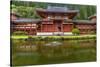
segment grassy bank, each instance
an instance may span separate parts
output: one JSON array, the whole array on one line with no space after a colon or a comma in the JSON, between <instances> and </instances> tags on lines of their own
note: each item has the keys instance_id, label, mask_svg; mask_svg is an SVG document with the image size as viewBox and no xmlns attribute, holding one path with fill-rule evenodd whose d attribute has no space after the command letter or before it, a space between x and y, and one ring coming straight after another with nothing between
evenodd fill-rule
<instances>
[{"instance_id":1,"label":"grassy bank","mask_svg":"<svg viewBox=\"0 0 100 67\"><path fill-rule=\"evenodd\" d=\"M27 39L40 40L75 40L78 39L76 40L85 39L96 39L96 35L80 35L78 36L11 36L12 39Z\"/></svg>"}]
</instances>

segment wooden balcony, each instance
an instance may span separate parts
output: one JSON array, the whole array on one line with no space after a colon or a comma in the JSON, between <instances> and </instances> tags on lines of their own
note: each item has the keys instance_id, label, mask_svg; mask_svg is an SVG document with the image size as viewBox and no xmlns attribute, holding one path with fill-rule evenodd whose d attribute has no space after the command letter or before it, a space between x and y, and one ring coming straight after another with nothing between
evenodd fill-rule
<instances>
[{"instance_id":1,"label":"wooden balcony","mask_svg":"<svg viewBox=\"0 0 100 67\"><path fill-rule=\"evenodd\" d=\"M48 19L55 20L68 20L68 18L60 17L51 17Z\"/></svg>"}]
</instances>

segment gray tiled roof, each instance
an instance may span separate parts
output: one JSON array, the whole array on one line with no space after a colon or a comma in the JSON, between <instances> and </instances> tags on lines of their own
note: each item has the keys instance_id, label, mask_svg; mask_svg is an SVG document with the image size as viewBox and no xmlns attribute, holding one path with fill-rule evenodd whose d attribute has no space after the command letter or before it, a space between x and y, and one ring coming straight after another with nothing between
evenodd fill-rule
<instances>
[{"instance_id":1,"label":"gray tiled roof","mask_svg":"<svg viewBox=\"0 0 100 67\"><path fill-rule=\"evenodd\" d=\"M98 16L95 14L88 17L90 19L95 16Z\"/></svg>"},{"instance_id":2,"label":"gray tiled roof","mask_svg":"<svg viewBox=\"0 0 100 67\"><path fill-rule=\"evenodd\" d=\"M12 12L11 11L10 15L14 15L18 17L20 17L20 15L18 13Z\"/></svg>"},{"instance_id":3,"label":"gray tiled roof","mask_svg":"<svg viewBox=\"0 0 100 67\"><path fill-rule=\"evenodd\" d=\"M41 20L37 19L34 19L24 18L20 18L12 21L17 22L33 22L35 23Z\"/></svg>"},{"instance_id":4,"label":"gray tiled roof","mask_svg":"<svg viewBox=\"0 0 100 67\"><path fill-rule=\"evenodd\" d=\"M31 22L34 23L38 23L43 21L44 22L53 21L51 20L46 20L40 19L36 19L24 18L19 18L15 20L12 21L15 22L22 23L20 22L31 23Z\"/></svg>"},{"instance_id":5,"label":"gray tiled roof","mask_svg":"<svg viewBox=\"0 0 100 67\"><path fill-rule=\"evenodd\" d=\"M66 7L56 7L48 6L47 11L56 11L63 12L61 11L65 12L69 9Z\"/></svg>"},{"instance_id":6,"label":"gray tiled roof","mask_svg":"<svg viewBox=\"0 0 100 67\"><path fill-rule=\"evenodd\" d=\"M76 23L84 23L88 24L95 23L90 21L90 20L74 20L71 22Z\"/></svg>"},{"instance_id":7,"label":"gray tiled roof","mask_svg":"<svg viewBox=\"0 0 100 67\"><path fill-rule=\"evenodd\" d=\"M74 20L74 22L78 22L82 23L82 22L86 23L90 23L92 21L88 20Z\"/></svg>"},{"instance_id":8,"label":"gray tiled roof","mask_svg":"<svg viewBox=\"0 0 100 67\"><path fill-rule=\"evenodd\" d=\"M52 6L48 6L46 10L46 11L51 12L79 12L79 10L70 10L66 7L58 7Z\"/></svg>"}]
</instances>

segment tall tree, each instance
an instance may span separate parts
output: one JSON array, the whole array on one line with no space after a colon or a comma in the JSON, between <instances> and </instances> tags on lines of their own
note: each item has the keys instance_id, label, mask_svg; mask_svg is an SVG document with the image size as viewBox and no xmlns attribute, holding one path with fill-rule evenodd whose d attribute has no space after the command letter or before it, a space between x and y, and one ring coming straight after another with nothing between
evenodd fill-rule
<instances>
[{"instance_id":1,"label":"tall tree","mask_svg":"<svg viewBox=\"0 0 100 67\"><path fill-rule=\"evenodd\" d=\"M88 17L96 13L96 6L86 5L79 5L69 4L65 4L51 3L47 3L39 2L35 2L27 1L29 2L25 1L13 1L15 0L11 1L11 5L12 11L16 12L17 14L18 12L21 17L32 18L40 18L35 11L36 8L47 8L48 5L55 6L62 6L70 8L68 9L79 10L79 12L77 16L76 15L76 19L88 19Z\"/></svg>"}]
</instances>

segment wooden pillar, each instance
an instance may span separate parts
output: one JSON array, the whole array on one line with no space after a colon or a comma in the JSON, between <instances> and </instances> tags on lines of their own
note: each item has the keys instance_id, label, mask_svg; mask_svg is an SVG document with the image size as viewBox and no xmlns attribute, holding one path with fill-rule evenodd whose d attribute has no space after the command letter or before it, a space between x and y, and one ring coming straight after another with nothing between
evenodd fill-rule
<instances>
[{"instance_id":1,"label":"wooden pillar","mask_svg":"<svg viewBox=\"0 0 100 67\"><path fill-rule=\"evenodd\" d=\"M63 26L64 20L62 20L62 31L64 36L64 26L63 28L64 24Z\"/></svg>"},{"instance_id":2,"label":"wooden pillar","mask_svg":"<svg viewBox=\"0 0 100 67\"><path fill-rule=\"evenodd\" d=\"M31 34L31 22L29 28L30 26L30 36Z\"/></svg>"},{"instance_id":3,"label":"wooden pillar","mask_svg":"<svg viewBox=\"0 0 100 67\"><path fill-rule=\"evenodd\" d=\"M61 22L61 32L63 32L63 19Z\"/></svg>"},{"instance_id":4,"label":"wooden pillar","mask_svg":"<svg viewBox=\"0 0 100 67\"><path fill-rule=\"evenodd\" d=\"M37 25L36 23L35 34L36 36L37 34Z\"/></svg>"},{"instance_id":5,"label":"wooden pillar","mask_svg":"<svg viewBox=\"0 0 100 67\"><path fill-rule=\"evenodd\" d=\"M42 26L43 26L41 22L41 33L42 31Z\"/></svg>"},{"instance_id":6,"label":"wooden pillar","mask_svg":"<svg viewBox=\"0 0 100 67\"><path fill-rule=\"evenodd\" d=\"M25 31L25 26L23 25L24 33Z\"/></svg>"},{"instance_id":7,"label":"wooden pillar","mask_svg":"<svg viewBox=\"0 0 100 67\"><path fill-rule=\"evenodd\" d=\"M46 24L46 32L48 32L47 23Z\"/></svg>"},{"instance_id":8,"label":"wooden pillar","mask_svg":"<svg viewBox=\"0 0 100 67\"><path fill-rule=\"evenodd\" d=\"M26 23L24 26L25 31L26 33L26 25L25 27Z\"/></svg>"}]
</instances>

